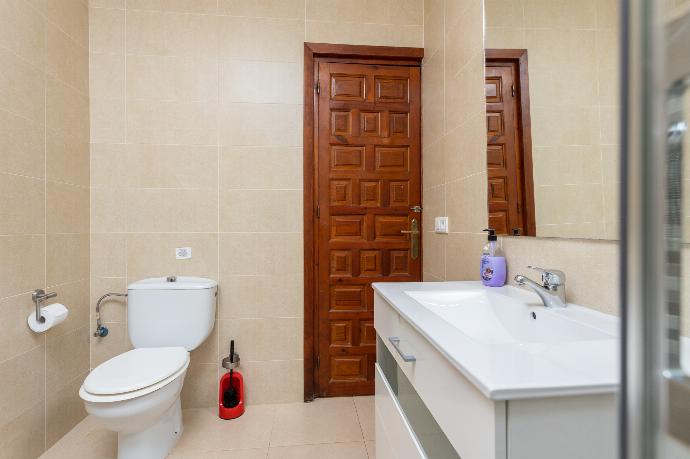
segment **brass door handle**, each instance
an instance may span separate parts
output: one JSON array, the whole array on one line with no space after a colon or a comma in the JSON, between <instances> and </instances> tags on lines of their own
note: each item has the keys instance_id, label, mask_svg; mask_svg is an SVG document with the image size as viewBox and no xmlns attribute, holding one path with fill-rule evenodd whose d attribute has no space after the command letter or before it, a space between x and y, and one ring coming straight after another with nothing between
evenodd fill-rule
<instances>
[{"instance_id":1,"label":"brass door handle","mask_svg":"<svg viewBox=\"0 0 690 459\"><path fill-rule=\"evenodd\" d=\"M411 256L412 260L416 260L419 256L419 245L420 247L419 238L420 233L419 228L419 223L416 218L412 218L410 225L411 230L401 230L402 234L411 234Z\"/></svg>"}]
</instances>

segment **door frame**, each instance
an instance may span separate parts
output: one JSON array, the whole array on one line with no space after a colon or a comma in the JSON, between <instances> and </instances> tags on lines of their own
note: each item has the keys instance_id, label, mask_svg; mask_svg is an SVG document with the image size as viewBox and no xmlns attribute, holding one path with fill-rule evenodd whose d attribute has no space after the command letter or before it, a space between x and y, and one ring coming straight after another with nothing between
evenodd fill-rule
<instances>
[{"instance_id":1,"label":"door frame","mask_svg":"<svg viewBox=\"0 0 690 459\"><path fill-rule=\"evenodd\" d=\"M316 289L318 284L315 248L317 243L316 218L316 204L318 195L315 166L316 146L315 117L318 100L316 89L317 75L315 67L319 60L327 59L331 62L370 64L416 66L420 67L424 52L423 48L331 44L306 42L304 46L304 93L303 116L303 211L304 253L304 401L311 401L318 396L318 377L315 359L318 352L318 314Z\"/></svg>"},{"instance_id":2,"label":"door frame","mask_svg":"<svg viewBox=\"0 0 690 459\"><path fill-rule=\"evenodd\" d=\"M528 61L528 49L485 49L485 65L491 62L506 62L516 64L518 71L517 92L519 96L518 113L518 141L522 154L521 160L523 173L524 205L526 220L526 230L524 236L536 236L535 200L534 191L533 166L529 88Z\"/></svg>"}]
</instances>

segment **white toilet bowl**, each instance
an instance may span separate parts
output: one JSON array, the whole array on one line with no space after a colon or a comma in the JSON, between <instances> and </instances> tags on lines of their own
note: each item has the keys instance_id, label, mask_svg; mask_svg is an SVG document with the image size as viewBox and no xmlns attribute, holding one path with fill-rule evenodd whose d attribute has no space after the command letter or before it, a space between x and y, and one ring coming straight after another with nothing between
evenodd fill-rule
<instances>
[{"instance_id":1,"label":"white toilet bowl","mask_svg":"<svg viewBox=\"0 0 690 459\"><path fill-rule=\"evenodd\" d=\"M179 439L183 429L181 412L180 395L189 361L189 354L184 347L165 347L163 348L144 348L136 349L117 356L101 364L90 373L79 391L80 397L84 400L86 411L105 427L118 433L118 459L164 459Z\"/></svg>"}]
</instances>

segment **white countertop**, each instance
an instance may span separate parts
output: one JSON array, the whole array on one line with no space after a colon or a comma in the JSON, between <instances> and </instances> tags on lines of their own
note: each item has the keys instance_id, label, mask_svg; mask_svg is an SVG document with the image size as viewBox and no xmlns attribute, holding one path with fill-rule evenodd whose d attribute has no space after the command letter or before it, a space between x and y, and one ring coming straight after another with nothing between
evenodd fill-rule
<instances>
[{"instance_id":1,"label":"white countertop","mask_svg":"<svg viewBox=\"0 0 690 459\"><path fill-rule=\"evenodd\" d=\"M572 304L563 309L546 309L536 294L521 288L509 286L497 288L484 287L480 282L425 282L421 283L374 283L373 288L489 399L502 400L616 392L619 385L619 321L616 317ZM525 342L502 340L500 335L488 340L482 339L482 335L466 333L449 321L406 294L405 291L452 291L460 289L466 291L480 291L484 301L510 301L527 314L535 313L538 320L546 314L558 314L553 319L565 323L575 322L574 327L591 329L596 339L588 338L567 342L560 342L553 336L545 342Z\"/></svg>"}]
</instances>

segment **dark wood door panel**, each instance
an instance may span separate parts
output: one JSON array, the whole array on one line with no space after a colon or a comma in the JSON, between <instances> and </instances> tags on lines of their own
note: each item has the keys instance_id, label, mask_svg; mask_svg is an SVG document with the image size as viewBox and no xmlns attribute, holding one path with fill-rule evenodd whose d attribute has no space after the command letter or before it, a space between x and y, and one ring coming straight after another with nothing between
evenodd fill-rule
<instances>
[{"instance_id":1,"label":"dark wood door panel","mask_svg":"<svg viewBox=\"0 0 690 459\"><path fill-rule=\"evenodd\" d=\"M421 280L421 258L412 260L410 236L400 231L410 229L412 217L421 222L421 215L411 211L410 206L421 205L420 72L418 67L354 64L319 62L316 69L321 89L317 105L317 177L317 203L319 210L316 239L317 267L318 350L317 393L323 396L373 394L375 351L374 311L372 282Z\"/></svg>"}]
</instances>

